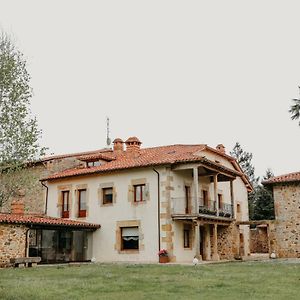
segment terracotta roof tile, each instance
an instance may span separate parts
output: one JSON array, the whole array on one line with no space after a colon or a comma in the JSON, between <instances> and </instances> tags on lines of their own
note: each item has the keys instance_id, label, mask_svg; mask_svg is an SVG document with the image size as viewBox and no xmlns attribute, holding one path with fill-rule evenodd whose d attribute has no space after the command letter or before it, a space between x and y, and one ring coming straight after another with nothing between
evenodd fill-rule
<instances>
[{"instance_id":1,"label":"terracotta roof tile","mask_svg":"<svg viewBox=\"0 0 300 300\"><path fill-rule=\"evenodd\" d=\"M125 151L120 154L115 156L116 159L103 164L102 165L88 168L80 168L68 170L54 174L42 180L50 180L62 178L98 173L108 172L132 168L136 168L153 166L179 163L184 162L197 162L197 161L213 165L218 168L239 176L243 175L239 171L234 171L219 164L213 162L196 153L207 148L207 146L203 144L196 145L174 145L140 149L137 154L138 155L132 156Z\"/></svg>"},{"instance_id":2,"label":"terracotta roof tile","mask_svg":"<svg viewBox=\"0 0 300 300\"><path fill-rule=\"evenodd\" d=\"M262 182L262 183L266 185L269 184L283 183L288 182L296 182L300 181L300 172L293 172L295 173L290 173L278 176L272 177L269 179Z\"/></svg>"},{"instance_id":3,"label":"terracotta roof tile","mask_svg":"<svg viewBox=\"0 0 300 300\"><path fill-rule=\"evenodd\" d=\"M99 224L96 224L79 221L72 220L61 218L57 218L45 216L26 215L10 214L0 214L0 223L13 224L36 225L40 225L64 227L71 227L85 229L97 229L101 227Z\"/></svg>"}]
</instances>

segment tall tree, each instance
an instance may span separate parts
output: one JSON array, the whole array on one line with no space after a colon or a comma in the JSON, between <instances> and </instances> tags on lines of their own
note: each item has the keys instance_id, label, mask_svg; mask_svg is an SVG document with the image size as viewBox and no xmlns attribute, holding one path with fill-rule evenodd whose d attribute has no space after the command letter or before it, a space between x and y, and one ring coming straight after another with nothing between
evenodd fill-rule
<instances>
[{"instance_id":1,"label":"tall tree","mask_svg":"<svg viewBox=\"0 0 300 300\"><path fill-rule=\"evenodd\" d=\"M289 112L291 115L291 119L294 120L299 120L299 127L300 125L300 98L294 98L296 99L292 99L293 103L290 107ZM300 86L298 86L299 90L299 94L300 92Z\"/></svg>"},{"instance_id":2,"label":"tall tree","mask_svg":"<svg viewBox=\"0 0 300 300\"><path fill-rule=\"evenodd\" d=\"M24 166L38 158L46 150L39 145L39 140L41 133L38 127L36 118L32 116L30 109L30 100L32 96L32 90L29 84L30 80L30 76L27 70L26 61L23 55L14 44L9 36L5 33L1 31L0 36L0 172L1 176L0 193L0 206L11 197L20 189L24 189L24 186L28 184L29 179L22 170Z\"/></svg>"},{"instance_id":3,"label":"tall tree","mask_svg":"<svg viewBox=\"0 0 300 300\"><path fill-rule=\"evenodd\" d=\"M249 152L244 151L241 146L239 142L236 142L236 143L233 149L230 153L230 155L234 157L240 165L245 174L247 175L252 185L255 186L258 182L259 178L255 176L255 168L252 163L253 154Z\"/></svg>"},{"instance_id":4,"label":"tall tree","mask_svg":"<svg viewBox=\"0 0 300 300\"><path fill-rule=\"evenodd\" d=\"M254 208L251 215L251 219L254 220L268 220L273 219L275 218L274 211L274 203L272 191L271 189L260 184L255 187L254 192L249 195L249 201L253 204L253 208ZM266 180L274 176L273 172L269 169L268 170L267 168L266 173L263 177L263 180Z\"/></svg>"}]
</instances>

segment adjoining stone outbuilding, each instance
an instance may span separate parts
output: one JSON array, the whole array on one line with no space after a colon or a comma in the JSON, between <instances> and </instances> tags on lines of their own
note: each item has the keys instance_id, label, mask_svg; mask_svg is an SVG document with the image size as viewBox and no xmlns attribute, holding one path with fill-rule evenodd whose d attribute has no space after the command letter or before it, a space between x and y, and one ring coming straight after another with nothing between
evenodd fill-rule
<instances>
[{"instance_id":1,"label":"adjoining stone outbuilding","mask_svg":"<svg viewBox=\"0 0 300 300\"><path fill-rule=\"evenodd\" d=\"M271 252L275 250L277 257L300 258L300 172L296 172L274 177L262 183L266 186L270 186L273 190L275 214L275 220L269 223L268 235Z\"/></svg>"}]
</instances>

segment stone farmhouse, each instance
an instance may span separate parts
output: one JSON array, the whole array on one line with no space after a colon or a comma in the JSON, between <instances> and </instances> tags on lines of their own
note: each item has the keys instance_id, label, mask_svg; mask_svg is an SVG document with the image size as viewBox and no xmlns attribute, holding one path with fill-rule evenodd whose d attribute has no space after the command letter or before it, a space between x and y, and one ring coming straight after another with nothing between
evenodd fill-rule
<instances>
[{"instance_id":1,"label":"stone farmhouse","mask_svg":"<svg viewBox=\"0 0 300 300\"><path fill-rule=\"evenodd\" d=\"M194 257L205 260L231 259L249 254L249 226L240 222L248 222L248 192L252 190L251 185L235 159L225 153L224 145L218 145L215 149L203 144L193 145L173 145L149 148L141 148L141 143L137 137L131 137L124 142L120 139L115 139L113 149L106 149L85 153L53 157L41 162L43 191L39 191L34 209L30 209L30 200L12 202L12 214L0 213L0 253L6 253L5 257L0 255L3 264L13 256L40 256L43 263L49 263L79 261L124 261L157 262L159 249L166 249L171 262L191 262ZM28 214L24 214L24 204L29 207ZM68 160L69 168L64 164Z\"/></svg>"},{"instance_id":2,"label":"stone farmhouse","mask_svg":"<svg viewBox=\"0 0 300 300\"><path fill-rule=\"evenodd\" d=\"M268 234L268 238L270 246L270 252L275 252L278 257L296 258L300 258L300 172L296 172L274 177L262 183L266 186L269 186L273 191L275 214L275 221L269 222Z\"/></svg>"}]
</instances>

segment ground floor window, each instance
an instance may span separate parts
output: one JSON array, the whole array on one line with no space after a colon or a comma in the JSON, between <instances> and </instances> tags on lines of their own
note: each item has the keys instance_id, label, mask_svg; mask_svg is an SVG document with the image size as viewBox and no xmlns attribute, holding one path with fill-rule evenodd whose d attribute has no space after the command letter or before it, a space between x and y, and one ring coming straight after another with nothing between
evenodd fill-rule
<instances>
[{"instance_id":1,"label":"ground floor window","mask_svg":"<svg viewBox=\"0 0 300 300\"><path fill-rule=\"evenodd\" d=\"M184 248L191 248L191 225L189 224L184 224L184 229L183 233L184 241Z\"/></svg>"},{"instance_id":2,"label":"ground floor window","mask_svg":"<svg viewBox=\"0 0 300 300\"><path fill-rule=\"evenodd\" d=\"M139 236L138 227L122 227L121 230L121 236L122 246L122 250L129 250L133 249L134 250L138 250L139 248Z\"/></svg>"}]
</instances>

